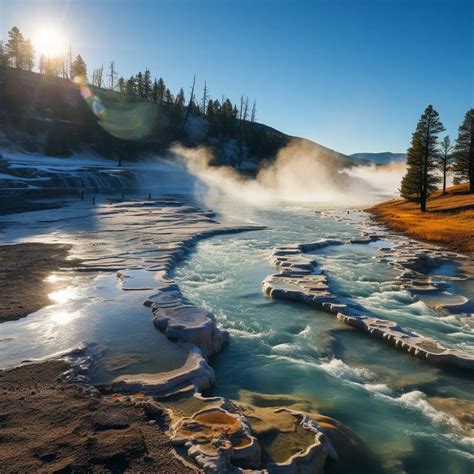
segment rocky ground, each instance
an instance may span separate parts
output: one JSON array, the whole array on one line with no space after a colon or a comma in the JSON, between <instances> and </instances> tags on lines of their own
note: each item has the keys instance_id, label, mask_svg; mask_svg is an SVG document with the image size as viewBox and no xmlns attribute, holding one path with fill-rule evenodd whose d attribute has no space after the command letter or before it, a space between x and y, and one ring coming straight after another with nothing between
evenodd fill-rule
<instances>
[{"instance_id":1,"label":"rocky ground","mask_svg":"<svg viewBox=\"0 0 474 474\"><path fill-rule=\"evenodd\" d=\"M0 372L0 425L1 429L0 472L141 472L190 473L195 471L182 463L172 455L172 446L165 432L169 420L159 409L151 410L145 406L141 406L126 398L118 398L113 395L104 396L93 388L84 384L63 382L58 379L70 367L64 360L52 360Z\"/></svg>"}]
</instances>

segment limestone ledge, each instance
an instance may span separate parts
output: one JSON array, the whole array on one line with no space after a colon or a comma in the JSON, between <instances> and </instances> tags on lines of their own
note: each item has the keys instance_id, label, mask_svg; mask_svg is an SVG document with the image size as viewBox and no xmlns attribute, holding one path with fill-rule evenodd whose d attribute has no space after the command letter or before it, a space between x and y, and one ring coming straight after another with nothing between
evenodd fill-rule
<instances>
[{"instance_id":1,"label":"limestone ledge","mask_svg":"<svg viewBox=\"0 0 474 474\"><path fill-rule=\"evenodd\" d=\"M215 375L213 370L209 365L198 348L188 344L189 353L186 362L180 368L167 372L124 375L118 377L108 386L112 391L119 392L134 392L141 391L159 397L165 398L175 393L191 393L208 389L214 385L215 379Z\"/></svg>"},{"instance_id":2,"label":"limestone ledge","mask_svg":"<svg viewBox=\"0 0 474 474\"><path fill-rule=\"evenodd\" d=\"M274 414L285 412L293 419L292 426L289 431L296 433L298 427L307 433L309 441L297 452L283 462L272 462L262 467L260 444L252 429L247 413L251 416L255 414L244 409L239 404L220 397L205 398L196 393L193 398L164 404L171 419L170 435L172 442L178 449L184 449L187 455L206 473L232 472L237 473L284 473L309 472L323 472L323 467L328 455L337 461L337 454L325 432L312 417L309 413L289 409L285 407L270 409ZM275 434L279 431L279 426L274 426Z\"/></svg>"},{"instance_id":3,"label":"limestone ledge","mask_svg":"<svg viewBox=\"0 0 474 474\"><path fill-rule=\"evenodd\" d=\"M403 351L433 363L474 369L474 356L459 350L450 349L442 346L439 342L403 328L393 321L370 317L360 305L354 302L348 303L341 301L332 293L326 276L315 268L316 262L313 256L308 256L304 253L324 248L331 245L342 245L344 241L332 239L322 239L316 242L288 245L276 248L270 257L270 262L280 270L279 274L270 275L262 281L262 290L264 294L272 298L300 301L334 315L341 321L388 343ZM407 255L399 263L405 270L425 265L435 259L441 259L445 256L436 254L432 257L423 252L416 254ZM412 275L406 277L410 279L410 286L417 285L411 279ZM374 241L378 236L371 236L367 241ZM440 287L433 286L438 292Z\"/></svg>"},{"instance_id":4,"label":"limestone ledge","mask_svg":"<svg viewBox=\"0 0 474 474\"><path fill-rule=\"evenodd\" d=\"M218 352L229 337L228 332L219 328L216 323L215 316L211 313L205 310L192 305L181 293L180 288L175 284L171 282L164 283L157 293L149 297L144 304L151 307L154 317L153 322L156 328L164 333L169 339L191 343L198 347L202 353L206 358Z\"/></svg>"}]
</instances>

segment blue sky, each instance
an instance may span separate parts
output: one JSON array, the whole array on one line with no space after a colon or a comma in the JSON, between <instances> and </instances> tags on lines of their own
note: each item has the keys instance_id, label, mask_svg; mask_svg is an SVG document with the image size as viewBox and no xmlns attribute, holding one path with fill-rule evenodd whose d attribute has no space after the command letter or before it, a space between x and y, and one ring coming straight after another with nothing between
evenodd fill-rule
<instances>
[{"instance_id":1,"label":"blue sky","mask_svg":"<svg viewBox=\"0 0 474 474\"><path fill-rule=\"evenodd\" d=\"M470 0L326 0L322 1L246 0L149 0L43 1L0 0L0 29L4 40L10 26L17 25L28 38L43 24L58 25L71 42L74 50L84 56L90 70L115 59L120 74L126 77L147 67L158 77L162 76L174 93L181 85L188 93L195 72L199 94L206 79L212 96L219 99L223 93L237 103L242 93L257 101L257 119L290 134L306 137L344 153L364 151L405 151L418 118L429 102L434 105L453 140L466 110L474 106L474 2Z\"/></svg>"}]
</instances>

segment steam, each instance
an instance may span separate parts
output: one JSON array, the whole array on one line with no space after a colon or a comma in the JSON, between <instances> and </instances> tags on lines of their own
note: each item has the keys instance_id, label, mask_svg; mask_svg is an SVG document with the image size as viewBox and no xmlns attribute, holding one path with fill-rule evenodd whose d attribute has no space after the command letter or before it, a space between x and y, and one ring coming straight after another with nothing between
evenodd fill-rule
<instances>
[{"instance_id":1,"label":"steam","mask_svg":"<svg viewBox=\"0 0 474 474\"><path fill-rule=\"evenodd\" d=\"M307 141L294 139L280 151L273 162L260 170L254 180L243 177L231 166L213 166L214 154L209 147L188 148L175 144L170 151L174 158L182 159L189 172L197 177L206 185L208 196L212 201L223 195L256 206L266 207L280 203L363 204L393 196L396 192L404 169L403 165L345 167L341 155Z\"/></svg>"}]
</instances>

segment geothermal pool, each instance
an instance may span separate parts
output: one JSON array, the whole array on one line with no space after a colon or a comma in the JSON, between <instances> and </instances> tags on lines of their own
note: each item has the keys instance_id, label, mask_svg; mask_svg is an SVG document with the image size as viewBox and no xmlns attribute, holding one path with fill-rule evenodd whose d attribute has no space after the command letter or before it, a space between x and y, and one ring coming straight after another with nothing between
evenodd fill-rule
<instances>
[{"instance_id":1,"label":"geothermal pool","mask_svg":"<svg viewBox=\"0 0 474 474\"><path fill-rule=\"evenodd\" d=\"M355 473L379 472L396 473L469 473L474 465L474 440L452 413L472 408L474 401L472 374L466 371L436 368L338 322L332 315L299 304L271 300L263 296L260 285L264 278L276 271L267 260L274 246L329 237L343 239L360 237L360 227L353 222L366 218L351 209L352 222L343 218L348 213L339 208L282 205L272 210L249 208L231 204L220 208L218 220L229 223L266 225L266 229L237 235L221 236L200 241L195 249L174 271L174 276L188 300L213 312L222 326L231 333L230 343L209 361L216 372L217 383L212 394L238 399L252 393L289 395L311 402L315 409L344 423L363 441L367 451L347 464L329 464L328 472ZM0 324L0 358L2 367L14 366L25 359L45 357L72 347L83 341L94 342L96 363L92 379L93 383L104 383L121 374L168 371L183 365L187 353L153 328L151 312L141 304L151 290L124 291L114 272L58 274L52 278L52 304L25 319ZM374 259L379 247L393 244L388 236L386 241L329 247L315 254L315 259L328 276L333 289L341 298L351 298L378 316L394 320L404 327L434 338L450 347L474 353L474 331L462 318L433 309L429 296L401 290L396 283L397 269ZM97 225L88 203L69 201L61 208L2 217L3 242L23 239L63 241L80 244ZM472 281L451 280L445 291L474 299ZM137 281L145 287L153 286L154 273L145 269L136 269ZM127 240L126 222L119 230L111 226L110 235L118 242ZM146 258L151 249L134 240L129 250ZM432 271L442 275L456 275L458 271L454 263ZM61 291L54 292L56 281L62 282Z\"/></svg>"}]
</instances>

